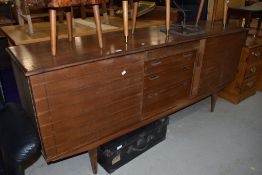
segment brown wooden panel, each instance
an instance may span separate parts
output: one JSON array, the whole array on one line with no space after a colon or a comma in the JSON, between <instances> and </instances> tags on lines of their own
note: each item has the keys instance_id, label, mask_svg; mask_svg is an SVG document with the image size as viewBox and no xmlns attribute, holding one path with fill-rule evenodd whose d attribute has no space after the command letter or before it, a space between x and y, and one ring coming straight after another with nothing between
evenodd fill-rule
<instances>
[{"instance_id":1,"label":"brown wooden panel","mask_svg":"<svg viewBox=\"0 0 262 175\"><path fill-rule=\"evenodd\" d=\"M163 72L161 72L147 76L144 79L144 92L145 94L150 93L155 90L158 89L168 87L171 85L192 77L193 64L188 64L190 65L180 65L173 69L174 70L170 70Z\"/></svg>"},{"instance_id":2,"label":"brown wooden panel","mask_svg":"<svg viewBox=\"0 0 262 175\"><path fill-rule=\"evenodd\" d=\"M144 95L143 106L143 119L148 118L153 116L156 114L166 110L173 107L177 104L178 104L180 99L184 99L188 97L191 84L191 80L186 80L171 87L158 90L154 91L153 93L147 94Z\"/></svg>"},{"instance_id":3,"label":"brown wooden panel","mask_svg":"<svg viewBox=\"0 0 262 175\"><path fill-rule=\"evenodd\" d=\"M254 91L256 83L256 77L252 77L250 78L245 80L242 84L240 90L241 88L240 92L249 91Z\"/></svg>"},{"instance_id":4,"label":"brown wooden panel","mask_svg":"<svg viewBox=\"0 0 262 175\"><path fill-rule=\"evenodd\" d=\"M245 71L245 76L244 74L245 78L247 78L252 77L257 75L258 69L258 65L256 64L251 64L253 65L248 65Z\"/></svg>"},{"instance_id":5,"label":"brown wooden panel","mask_svg":"<svg viewBox=\"0 0 262 175\"><path fill-rule=\"evenodd\" d=\"M250 49L250 54L247 60L248 63L251 64L253 63L262 61L262 47L256 47L258 48Z\"/></svg>"},{"instance_id":6,"label":"brown wooden panel","mask_svg":"<svg viewBox=\"0 0 262 175\"><path fill-rule=\"evenodd\" d=\"M145 63L145 74L147 75L160 72L163 71L165 71L169 69L173 69L182 64L193 64L194 61L196 56L196 50L192 50L194 51L190 51L178 54L165 57L166 58L152 60Z\"/></svg>"}]
</instances>

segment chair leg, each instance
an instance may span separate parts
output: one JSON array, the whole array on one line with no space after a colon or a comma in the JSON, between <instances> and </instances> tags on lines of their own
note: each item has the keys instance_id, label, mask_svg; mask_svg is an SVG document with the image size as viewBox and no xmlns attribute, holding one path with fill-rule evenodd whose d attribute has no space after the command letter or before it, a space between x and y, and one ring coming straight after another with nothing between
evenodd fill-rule
<instances>
[{"instance_id":1,"label":"chair leg","mask_svg":"<svg viewBox=\"0 0 262 175\"><path fill-rule=\"evenodd\" d=\"M71 43L73 36L72 29L73 31L72 26L72 18L71 11L67 12L66 13L66 19L67 23L68 35L68 39Z\"/></svg>"},{"instance_id":2,"label":"chair leg","mask_svg":"<svg viewBox=\"0 0 262 175\"><path fill-rule=\"evenodd\" d=\"M211 112L214 112L215 107L218 96L217 94L212 94L211 97Z\"/></svg>"},{"instance_id":3,"label":"chair leg","mask_svg":"<svg viewBox=\"0 0 262 175\"><path fill-rule=\"evenodd\" d=\"M103 1L102 3L102 7L104 22L105 24L109 24L109 20L107 10L106 1Z\"/></svg>"},{"instance_id":4,"label":"chair leg","mask_svg":"<svg viewBox=\"0 0 262 175\"><path fill-rule=\"evenodd\" d=\"M50 9L49 11L50 27L50 33L51 49L52 55L55 56L56 54L56 10L54 9Z\"/></svg>"},{"instance_id":5,"label":"chair leg","mask_svg":"<svg viewBox=\"0 0 262 175\"><path fill-rule=\"evenodd\" d=\"M138 6L138 2L134 2L133 5L132 21L132 34L134 34L134 32L136 24L137 12Z\"/></svg>"},{"instance_id":6,"label":"chair leg","mask_svg":"<svg viewBox=\"0 0 262 175\"><path fill-rule=\"evenodd\" d=\"M99 5L93 5L93 11L95 19L97 34L100 48L103 48L102 33L101 25L100 16L99 9Z\"/></svg>"},{"instance_id":7,"label":"chair leg","mask_svg":"<svg viewBox=\"0 0 262 175\"><path fill-rule=\"evenodd\" d=\"M200 3L197 16L195 26L198 26L199 21L202 14L203 7L205 0L201 0Z\"/></svg>"},{"instance_id":8,"label":"chair leg","mask_svg":"<svg viewBox=\"0 0 262 175\"><path fill-rule=\"evenodd\" d=\"M31 34L33 34L34 33L33 28L31 17L30 15L26 15L28 26L30 35Z\"/></svg>"},{"instance_id":9,"label":"chair leg","mask_svg":"<svg viewBox=\"0 0 262 175\"><path fill-rule=\"evenodd\" d=\"M212 26L214 24L216 17L217 10L218 4L218 0L214 0L213 10L212 15Z\"/></svg>"},{"instance_id":10,"label":"chair leg","mask_svg":"<svg viewBox=\"0 0 262 175\"><path fill-rule=\"evenodd\" d=\"M224 8L223 21L223 26L225 29L226 26L227 20L228 6L229 0L224 0Z\"/></svg>"},{"instance_id":11,"label":"chair leg","mask_svg":"<svg viewBox=\"0 0 262 175\"><path fill-rule=\"evenodd\" d=\"M88 151L89 153L90 160L92 168L93 173L96 174L97 174L97 148L95 148L93 149Z\"/></svg>"},{"instance_id":12,"label":"chair leg","mask_svg":"<svg viewBox=\"0 0 262 175\"><path fill-rule=\"evenodd\" d=\"M126 0L122 1L123 16L123 20L124 24L123 23L124 31L125 41L127 44L128 32L128 2L129 1Z\"/></svg>"},{"instance_id":13,"label":"chair leg","mask_svg":"<svg viewBox=\"0 0 262 175\"><path fill-rule=\"evenodd\" d=\"M165 1L166 5L165 3L166 7L166 35L169 36L170 26L170 0L167 0Z\"/></svg>"}]
</instances>

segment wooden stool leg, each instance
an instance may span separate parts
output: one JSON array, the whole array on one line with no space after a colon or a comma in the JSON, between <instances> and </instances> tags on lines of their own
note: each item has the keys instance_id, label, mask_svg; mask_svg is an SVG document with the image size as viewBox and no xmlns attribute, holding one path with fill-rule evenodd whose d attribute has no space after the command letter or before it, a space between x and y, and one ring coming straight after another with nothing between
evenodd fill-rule
<instances>
[{"instance_id":1,"label":"wooden stool leg","mask_svg":"<svg viewBox=\"0 0 262 175\"><path fill-rule=\"evenodd\" d=\"M100 16L99 9L99 5L93 5L93 11L95 19L97 34L99 42L100 49L101 48L103 48L102 33L101 25Z\"/></svg>"},{"instance_id":2,"label":"wooden stool leg","mask_svg":"<svg viewBox=\"0 0 262 175\"><path fill-rule=\"evenodd\" d=\"M89 155L92 168L93 173L96 174L97 174L97 148L90 150L89 151Z\"/></svg>"},{"instance_id":3,"label":"wooden stool leg","mask_svg":"<svg viewBox=\"0 0 262 175\"><path fill-rule=\"evenodd\" d=\"M218 0L214 0L213 10L212 15L212 25L213 25L216 18L217 9L218 5Z\"/></svg>"},{"instance_id":4,"label":"wooden stool leg","mask_svg":"<svg viewBox=\"0 0 262 175\"><path fill-rule=\"evenodd\" d=\"M125 41L127 44L128 32L128 1L124 0L126 1L122 1L123 16L123 20L124 24L123 25L124 29Z\"/></svg>"},{"instance_id":5,"label":"wooden stool leg","mask_svg":"<svg viewBox=\"0 0 262 175\"><path fill-rule=\"evenodd\" d=\"M195 26L198 26L199 21L202 14L203 7L205 0L201 0L199 7L197 16Z\"/></svg>"},{"instance_id":6,"label":"wooden stool leg","mask_svg":"<svg viewBox=\"0 0 262 175\"><path fill-rule=\"evenodd\" d=\"M224 8L223 21L223 26L225 29L226 26L227 20L228 6L229 0L224 0Z\"/></svg>"},{"instance_id":7,"label":"wooden stool leg","mask_svg":"<svg viewBox=\"0 0 262 175\"><path fill-rule=\"evenodd\" d=\"M52 55L55 56L56 54L56 10L52 9L49 10L50 26L50 33L51 49Z\"/></svg>"},{"instance_id":8,"label":"wooden stool leg","mask_svg":"<svg viewBox=\"0 0 262 175\"><path fill-rule=\"evenodd\" d=\"M214 112L215 107L218 96L217 94L212 94L211 97L211 112Z\"/></svg>"},{"instance_id":9,"label":"wooden stool leg","mask_svg":"<svg viewBox=\"0 0 262 175\"><path fill-rule=\"evenodd\" d=\"M107 10L106 1L104 1L103 0L102 5L103 16L105 24L109 24L109 20Z\"/></svg>"},{"instance_id":10,"label":"wooden stool leg","mask_svg":"<svg viewBox=\"0 0 262 175\"><path fill-rule=\"evenodd\" d=\"M72 18L71 11L67 11L69 12L66 12L66 17L67 25L68 35L68 39L71 43L73 37L72 28L73 28L72 25Z\"/></svg>"},{"instance_id":11,"label":"wooden stool leg","mask_svg":"<svg viewBox=\"0 0 262 175\"><path fill-rule=\"evenodd\" d=\"M166 7L166 35L169 36L170 26L170 0L166 0L166 5L165 3Z\"/></svg>"},{"instance_id":12,"label":"wooden stool leg","mask_svg":"<svg viewBox=\"0 0 262 175\"><path fill-rule=\"evenodd\" d=\"M134 2L133 5L132 21L132 34L134 34L134 32L136 24L137 12L138 6L138 2Z\"/></svg>"}]
</instances>

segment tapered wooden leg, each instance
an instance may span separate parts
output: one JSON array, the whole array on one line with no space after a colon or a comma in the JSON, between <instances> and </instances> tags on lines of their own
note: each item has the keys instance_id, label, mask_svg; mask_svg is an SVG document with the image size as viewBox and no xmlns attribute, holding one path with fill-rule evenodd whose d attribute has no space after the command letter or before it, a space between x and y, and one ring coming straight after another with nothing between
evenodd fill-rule
<instances>
[{"instance_id":1,"label":"tapered wooden leg","mask_svg":"<svg viewBox=\"0 0 262 175\"><path fill-rule=\"evenodd\" d=\"M56 54L56 41L57 43L56 38L56 10L52 9L49 10L50 27L50 34L51 48L51 52L54 57Z\"/></svg>"},{"instance_id":2,"label":"tapered wooden leg","mask_svg":"<svg viewBox=\"0 0 262 175\"><path fill-rule=\"evenodd\" d=\"M103 0L102 5L103 16L105 24L109 24L109 20L107 10L106 1L104 1Z\"/></svg>"},{"instance_id":3,"label":"tapered wooden leg","mask_svg":"<svg viewBox=\"0 0 262 175\"><path fill-rule=\"evenodd\" d=\"M29 33L32 34L34 33L33 26L31 18L31 15L26 15L27 20L29 29Z\"/></svg>"},{"instance_id":4,"label":"tapered wooden leg","mask_svg":"<svg viewBox=\"0 0 262 175\"><path fill-rule=\"evenodd\" d=\"M128 1L124 0L126 1L122 1L123 16L123 22L124 24L123 23L124 31L125 41L127 44L128 32Z\"/></svg>"},{"instance_id":5,"label":"tapered wooden leg","mask_svg":"<svg viewBox=\"0 0 262 175\"><path fill-rule=\"evenodd\" d=\"M89 155L92 168L93 173L96 174L97 174L97 148L90 150L89 151Z\"/></svg>"},{"instance_id":6,"label":"tapered wooden leg","mask_svg":"<svg viewBox=\"0 0 262 175\"><path fill-rule=\"evenodd\" d=\"M99 43L99 47L102 48L103 48L102 34L101 23L99 9L99 5L93 5L93 11L95 19L96 27L97 34Z\"/></svg>"},{"instance_id":7,"label":"tapered wooden leg","mask_svg":"<svg viewBox=\"0 0 262 175\"><path fill-rule=\"evenodd\" d=\"M170 0L166 0L165 2L166 2L165 6L166 4L166 35L169 36L170 26Z\"/></svg>"},{"instance_id":8,"label":"tapered wooden leg","mask_svg":"<svg viewBox=\"0 0 262 175\"><path fill-rule=\"evenodd\" d=\"M71 43L73 36L73 31L72 33L73 28L72 30L73 26L72 28L72 18L71 11L67 12L66 13L67 26L68 34L68 39Z\"/></svg>"},{"instance_id":9,"label":"tapered wooden leg","mask_svg":"<svg viewBox=\"0 0 262 175\"><path fill-rule=\"evenodd\" d=\"M132 21L132 34L134 34L134 32L136 24L137 11L138 7L138 2L134 2L133 5Z\"/></svg>"},{"instance_id":10,"label":"tapered wooden leg","mask_svg":"<svg viewBox=\"0 0 262 175\"><path fill-rule=\"evenodd\" d=\"M213 25L216 18L217 9L218 5L218 0L214 0L213 8L212 17L212 25Z\"/></svg>"},{"instance_id":11,"label":"tapered wooden leg","mask_svg":"<svg viewBox=\"0 0 262 175\"><path fill-rule=\"evenodd\" d=\"M195 25L198 26L199 21L202 14L203 7L205 0L201 0L200 3L197 16Z\"/></svg>"},{"instance_id":12,"label":"tapered wooden leg","mask_svg":"<svg viewBox=\"0 0 262 175\"><path fill-rule=\"evenodd\" d=\"M223 26L225 29L226 26L227 20L228 6L229 0L224 0L224 8L223 21Z\"/></svg>"},{"instance_id":13,"label":"tapered wooden leg","mask_svg":"<svg viewBox=\"0 0 262 175\"><path fill-rule=\"evenodd\" d=\"M214 112L215 107L218 96L217 94L212 94L211 97L211 112Z\"/></svg>"}]
</instances>

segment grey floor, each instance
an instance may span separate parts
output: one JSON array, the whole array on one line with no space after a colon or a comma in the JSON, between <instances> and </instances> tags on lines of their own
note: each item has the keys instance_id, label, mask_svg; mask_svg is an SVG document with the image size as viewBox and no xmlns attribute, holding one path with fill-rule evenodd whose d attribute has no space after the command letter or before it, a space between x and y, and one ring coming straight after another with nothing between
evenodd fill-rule
<instances>
[{"instance_id":1,"label":"grey floor","mask_svg":"<svg viewBox=\"0 0 262 175\"><path fill-rule=\"evenodd\" d=\"M218 100L214 114L209 112L210 106L210 100L209 98L191 106L170 116L170 123L168 127L167 139L133 160L116 171L111 175L262 175L262 93L257 93L256 95L244 101L238 105L234 105L220 98ZM84 154L62 161L47 165L42 157L34 164L26 170L26 175L92 175L88 154ZM107 175L106 171L100 166L98 166L98 175Z\"/></svg>"}]
</instances>

